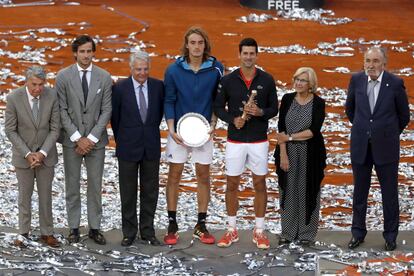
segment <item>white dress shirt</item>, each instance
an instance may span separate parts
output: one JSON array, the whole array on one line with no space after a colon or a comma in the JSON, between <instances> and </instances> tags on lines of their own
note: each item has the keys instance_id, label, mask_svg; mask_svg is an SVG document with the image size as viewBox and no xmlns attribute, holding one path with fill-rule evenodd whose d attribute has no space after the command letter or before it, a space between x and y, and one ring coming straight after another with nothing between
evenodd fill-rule
<instances>
[{"instance_id":1,"label":"white dress shirt","mask_svg":"<svg viewBox=\"0 0 414 276\"><path fill-rule=\"evenodd\" d=\"M92 65L92 63L91 63L88 68L84 69L77 64L77 68L79 72L80 79L82 82L83 72L85 70L87 71L86 76L88 84L88 88L89 87L91 79ZM76 142L82 137L78 130L74 133L70 136L70 140L73 142ZM95 143L95 144L99 142L99 141L100 140L91 134L90 134L86 137L89 139Z\"/></svg>"},{"instance_id":2,"label":"white dress shirt","mask_svg":"<svg viewBox=\"0 0 414 276\"><path fill-rule=\"evenodd\" d=\"M138 109L140 105L139 94L139 88L141 84L138 82L132 77L132 80L134 88L136 98L138 106ZM147 80L141 85L143 86L142 89L146 103L145 102L147 109L148 107L148 80Z\"/></svg>"},{"instance_id":3,"label":"white dress shirt","mask_svg":"<svg viewBox=\"0 0 414 276\"><path fill-rule=\"evenodd\" d=\"M384 71L383 70L377 79L377 82L379 82L375 85L374 90L374 97L375 99L374 101L375 105L378 97L378 96L381 84ZM369 75L368 78L368 83L372 80Z\"/></svg>"},{"instance_id":4,"label":"white dress shirt","mask_svg":"<svg viewBox=\"0 0 414 276\"><path fill-rule=\"evenodd\" d=\"M33 108L33 99L36 98L32 96L29 91L26 85L25 89L26 87L26 91L28 98L28 99L30 106L31 111ZM46 157L47 157L47 153L44 151L40 149L39 152L40 152ZM38 104L39 106L38 107L40 112L40 96L41 98L40 94L37 98L39 99ZM25 158L32 152L28 151L30 152L26 153Z\"/></svg>"},{"instance_id":5,"label":"white dress shirt","mask_svg":"<svg viewBox=\"0 0 414 276\"><path fill-rule=\"evenodd\" d=\"M84 72L82 71L87 70L86 75L88 86L89 88L91 77L92 67L92 63L91 63L88 68L85 69L79 66L79 64L75 64L77 65L77 68L79 72L80 80L82 81L83 74Z\"/></svg>"}]
</instances>

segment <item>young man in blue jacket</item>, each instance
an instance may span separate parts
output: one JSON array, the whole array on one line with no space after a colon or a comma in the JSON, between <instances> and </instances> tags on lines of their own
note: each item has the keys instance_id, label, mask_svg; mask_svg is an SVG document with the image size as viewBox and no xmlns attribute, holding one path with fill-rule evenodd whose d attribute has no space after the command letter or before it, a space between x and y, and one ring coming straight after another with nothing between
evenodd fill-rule
<instances>
[{"instance_id":1,"label":"young man in blue jacket","mask_svg":"<svg viewBox=\"0 0 414 276\"><path fill-rule=\"evenodd\" d=\"M169 225L164 241L168 245L176 244L178 240L178 227L176 216L179 184L184 166L190 152L192 160L195 164L197 181L198 219L193 236L206 244L214 244L215 239L206 228L207 209L210 197L210 186L209 171L213 153L213 146L212 135L207 143L199 147L189 147L184 144L182 139L176 131L176 125L180 118L187 113L192 112L199 113L210 122L212 134L215 128L216 119L212 111L212 106L218 83L223 73L223 65L210 55L211 48L208 36L204 30L198 27L192 27L185 33L181 56L167 68L164 79L165 87L165 100L164 107L169 133L166 149L166 154L169 165L169 172L166 190Z\"/></svg>"}]
</instances>

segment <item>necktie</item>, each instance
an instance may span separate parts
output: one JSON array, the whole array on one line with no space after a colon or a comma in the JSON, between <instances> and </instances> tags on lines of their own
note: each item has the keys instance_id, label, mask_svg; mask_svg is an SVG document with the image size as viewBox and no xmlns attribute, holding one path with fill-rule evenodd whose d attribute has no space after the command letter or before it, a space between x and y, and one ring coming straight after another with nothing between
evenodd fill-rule
<instances>
[{"instance_id":1,"label":"necktie","mask_svg":"<svg viewBox=\"0 0 414 276\"><path fill-rule=\"evenodd\" d=\"M139 108L142 121L145 122L147 113L147 107L143 91L143 85L140 85L139 88Z\"/></svg>"},{"instance_id":2,"label":"necktie","mask_svg":"<svg viewBox=\"0 0 414 276\"><path fill-rule=\"evenodd\" d=\"M371 113L373 113L375 105L375 95L374 90L376 85L378 84L378 80L370 80L368 84L367 94L368 96Z\"/></svg>"},{"instance_id":3,"label":"necktie","mask_svg":"<svg viewBox=\"0 0 414 276\"><path fill-rule=\"evenodd\" d=\"M39 109L38 103L39 99L37 98L33 98L32 100L33 104L32 108L32 112L34 120L37 121Z\"/></svg>"},{"instance_id":4,"label":"necktie","mask_svg":"<svg viewBox=\"0 0 414 276\"><path fill-rule=\"evenodd\" d=\"M83 71L82 80L82 88L84 96L84 102L86 106L86 104L88 93L88 87L87 76L86 78L87 74L87 70L81 70Z\"/></svg>"}]
</instances>

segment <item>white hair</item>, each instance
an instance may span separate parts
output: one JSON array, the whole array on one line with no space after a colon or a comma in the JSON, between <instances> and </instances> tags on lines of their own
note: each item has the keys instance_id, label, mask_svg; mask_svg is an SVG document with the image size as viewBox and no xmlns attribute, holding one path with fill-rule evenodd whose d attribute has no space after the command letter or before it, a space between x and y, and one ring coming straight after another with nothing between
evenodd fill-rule
<instances>
[{"instance_id":1,"label":"white hair","mask_svg":"<svg viewBox=\"0 0 414 276\"><path fill-rule=\"evenodd\" d=\"M43 80L46 80L46 73L43 67L35 65L30 67L25 71L25 75L26 81L32 78L32 77L36 77Z\"/></svg>"},{"instance_id":2,"label":"white hair","mask_svg":"<svg viewBox=\"0 0 414 276\"><path fill-rule=\"evenodd\" d=\"M368 49L364 54L364 58L365 58L368 52L377 50L378 51L381 53L384 59L384 63L386 64L388 59L388 57L386 49L382 47L377 46L373 46L369 48Z\"/></svg>"},{"instance_id":3,"label":"white hair","mask_svg":"<svg viewBox=\"0 0 414 276\"><path fill-rule=\"evenodd\" d=\"M147 62L149 65L150 61L149 53L139 50L138 51L131 53L129 60L129 64L131 68L132 68L136 60L141 60Z\"/></svg>"}]
</instances>

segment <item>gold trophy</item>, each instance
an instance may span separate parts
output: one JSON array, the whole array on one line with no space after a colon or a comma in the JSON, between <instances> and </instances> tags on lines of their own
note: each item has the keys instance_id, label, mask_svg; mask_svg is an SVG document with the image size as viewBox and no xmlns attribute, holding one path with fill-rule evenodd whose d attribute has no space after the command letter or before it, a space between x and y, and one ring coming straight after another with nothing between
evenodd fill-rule
<instances>
[{"instance_id":1,"label":"gold trophy","mask_svg":"<svg viewBox=\"0 0 414 276\"><path fill-rule=\"evenodd\" d=\"M257 91L252 89L251 94L246 105L250 105L254 103L256 95L257 95ZM248 116L247 112L243 110L243 114L242 114L241 118L245 120L249 117Z\"/></svg>"}]
</instances>

